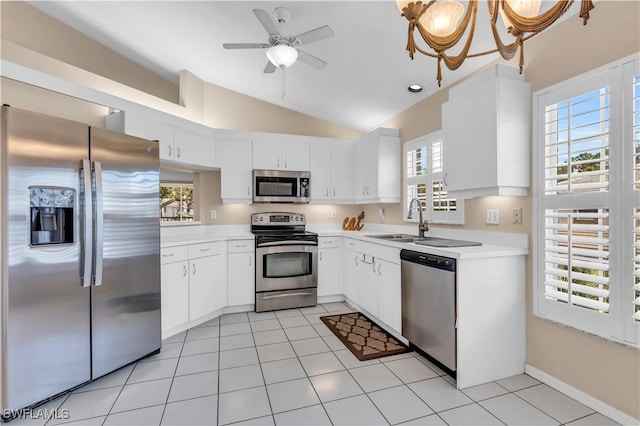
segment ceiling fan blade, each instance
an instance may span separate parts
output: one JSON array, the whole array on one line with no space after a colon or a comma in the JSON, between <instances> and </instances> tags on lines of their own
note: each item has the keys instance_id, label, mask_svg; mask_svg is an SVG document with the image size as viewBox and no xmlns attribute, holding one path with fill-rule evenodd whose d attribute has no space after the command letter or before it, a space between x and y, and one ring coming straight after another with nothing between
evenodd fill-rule
<instances>
[{"instance_id":1,"label":"ceiling fan blade","mask_svg":"<svg viewBox=\"0 0 640 426\"><path fill-rule=\"evenodd\" d=\"M267 48L272 46L270 44L262 43L224 43L223 46L226 49L252 49Z\"/></svg>"},{"instance_id":2,"label":"ceiling fan blade","mask_svg":"<svg viewBox=\"0 0 640 426\"><path fill-rule=\"evenodd\" d=\"M267 61L267 63L264 69L263 73L273 73L277 68L271 61Z\"/></svg>"},{"instance_id":3,"label":"ceiling fan blade","mask_svg":"<svg viewBox=\"0 0 640 426\"><path fill-rule=\"evenodd\" d=\"M314 67L319 70L323 69L327 64L327 62L312 55L307 52L298 49L299 56L298 54L298 60Z\"/></svg>"},{"instance_id":4,"label":"ceiling fan blade","mask_svg":"<svg viewBox=\"0 0 640 426\"><path fill-rule=\"evenodd\" d=\"M270 36L278 35L282 35L281 34L269 12L265 10L261 9L253 9L253 12Z\"/></svg>"},{"instance_id":5,"label":"ceiling fan blade","mask_svg":"<svg viewBox=\"0 0 640 426\"><path fill-rule=\"evenodd\" d=\"M335 34L331 27L327 25L319 27L301 34L297 35L295 38L299 40L301 44L307 44L328 38L333 37Z\"/></svg>"}]
</instances>

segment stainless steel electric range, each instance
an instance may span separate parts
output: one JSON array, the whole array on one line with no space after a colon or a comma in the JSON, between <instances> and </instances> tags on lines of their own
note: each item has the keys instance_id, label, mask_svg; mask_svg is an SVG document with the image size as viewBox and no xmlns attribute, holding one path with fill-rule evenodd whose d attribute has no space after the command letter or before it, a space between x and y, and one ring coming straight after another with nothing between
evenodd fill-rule
<instances>
[{"instance_id":1,"label":"stainless steel electric range","mask_svg":"<svg viewBox=\"0 0 640 426\"><path fill-rule=\"evenodd\" d=\"M251 215L251 232L255 235L256 259L256 288L255 311L259 312L313 306L317 304L317 261L318 238L317 234L305 230L306 223L304 214L281 212L255 213Z\"/></svg>"}]
</instances>

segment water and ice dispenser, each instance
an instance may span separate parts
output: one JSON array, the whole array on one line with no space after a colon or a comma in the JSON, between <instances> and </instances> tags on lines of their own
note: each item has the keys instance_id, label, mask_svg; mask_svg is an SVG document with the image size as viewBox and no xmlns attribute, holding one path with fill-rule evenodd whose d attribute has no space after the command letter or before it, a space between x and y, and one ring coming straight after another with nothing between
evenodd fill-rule
<instances>
[{"instance_id":1,"label":"water and ice dispenser","mask_svg":"<svg viewBox=\"0 0 640 426\"><path fill-rule=\"evenodd\" d=\"M46 187L30 187L30 214L31 246L38 246L56 244L66 244L73 243L74 237L74 218L75 198L76 190L69 188Z\"/></svg>"}]
</instances>

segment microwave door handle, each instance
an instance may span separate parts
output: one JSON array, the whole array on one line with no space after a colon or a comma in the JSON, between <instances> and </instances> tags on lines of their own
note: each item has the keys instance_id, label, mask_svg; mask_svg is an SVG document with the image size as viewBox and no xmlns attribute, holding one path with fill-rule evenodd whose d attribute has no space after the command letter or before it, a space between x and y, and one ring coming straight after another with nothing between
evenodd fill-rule
<instances>
[{"instance_id":1,"label":"microwave door handle","mask_svg":"<svg viewBox=\"0 0 640 426\"><path fill-rule=\"evenodd\" d=\"M96 244L95 253L95 280L94 285L98 286L102 285L103 277L103 255L104 233L104 222L103 199L103 184L101 163L96 160L93 164L93 169L95 176L95 203L96 209L95 246Z\"/></svg>"},{"instance_id":2,"label":"microwave door handle","mask_svg":"<svg viewBox=\"0 0 640 426\"><path fill-rule=\"evenodd\" d=\"M263 247L284 246L295 245L314 246L318 246L317 242L307 241L298 241L292 240L290 241L278 241L262 243L258 243L257 247Z\"/></svg>"},{"instance_id":3,"label":"microwave door handle","mask_svg":"<svg viewBox=\"0 0 640 426\"><path fill-rule=\"evenodd\" d=\"M81 217L82 222L81 226L82 232L82 250L83 256L81 280L82 287L91 287L93 252L93 230L92 232L93 218L92 188L91 177L91 165L89 159L83 159L81 169L81 178L83 213Z\"/></svg>"}]
</instances>

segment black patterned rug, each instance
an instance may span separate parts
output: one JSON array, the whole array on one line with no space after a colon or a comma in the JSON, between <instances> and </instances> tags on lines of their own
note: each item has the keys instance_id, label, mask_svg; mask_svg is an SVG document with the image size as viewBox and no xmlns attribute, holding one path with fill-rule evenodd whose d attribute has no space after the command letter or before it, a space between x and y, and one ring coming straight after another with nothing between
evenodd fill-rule
<instances>
[{"instance_id":1,"label":"black patterned rug","mask_svg":"<svg viewBox=\"0 0 640 426\"><path fill-rule=\"evenodd\" d=\"M320 319L343 343L358 359L362 361L408 352L409 348L388 333L360 312L353 312L344 314L332 315L320 317Z\"/></svg>"}]
</instances>

